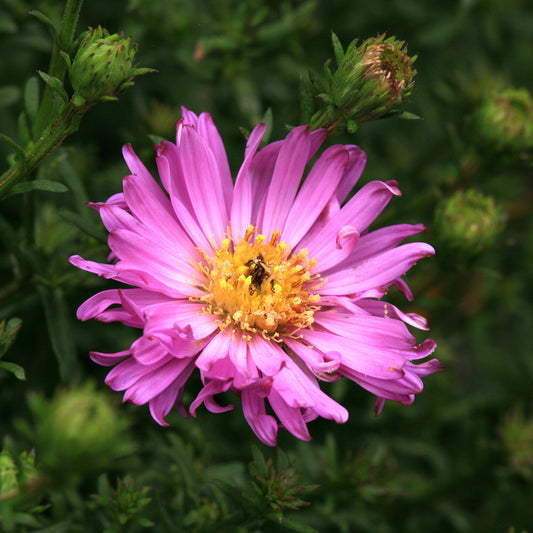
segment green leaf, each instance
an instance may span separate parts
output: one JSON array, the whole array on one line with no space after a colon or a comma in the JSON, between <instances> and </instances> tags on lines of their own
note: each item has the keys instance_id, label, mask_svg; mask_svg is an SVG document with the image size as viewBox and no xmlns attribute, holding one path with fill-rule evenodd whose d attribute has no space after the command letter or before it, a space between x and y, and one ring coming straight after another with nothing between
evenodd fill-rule
<instances>
[{"instance_id":1,"label":"green leaf","mask_svg":"<svg viewBox=\"0 0 533 533\"><path fill-rule=\"evenodd\" d=\"M25 85L24 92L24 99L25 109L30 120L33 124L38 110L39 104L39 85L37 77L33 76L27 80Z\"/></svg>"},{"instance_id":2,"label":"green leaf","mask_svg":"<svg viewBox=\"0 0 533 533\"><path fill-rule=\"evenodd\" d=\"M402 111L396 115L397 118L409 120L421 120L424 118L422 117L417 115L406 111Z\"/></svg>"},{"instance_id":3,"label":"green leaf","mask_svg":"<svg viewBox=\"0 0 533 533\"><path fill-rule=\"evenodd\" d=\"M273 129L273 116L272 109L269 107L264 114L261 121L265 123L266 127L261 144L264 146L268 143Z\"/></svg>"},{"instance_id":4,"label":"green leaf","mask_svg":"<svg viewBox=\"0 0 533 533\"><path fill-rule=\"evenodd\" d=\"M299 84L301 124L309 124L314 111L314 93L312 83L309 74L300 73L300 84Z\"/></svg>"},{"instance_id":5,"label":"green leaf","mask_svg":"<svg viewBox=\"0 0 533 533\"><path fill-rule=\"evenodd\" d=\"M45 312L46 321L53 350L58 361L59 371L62 381L68 381L74 378L79 372L76 350L74 344L69 309L64 299L63 292L60 287L52 288L42 285L38 289Z\"/></svg>"},{"instance_id":6,"label":"green leaf","mask_svg":"<svg viewBox=\"0 0 533 533\"><path fill-rule=\"evenodd\" d=\"M338 68L339 66L340 68L344 61L345 53L342 45L336 34L332 32L332 43L334 51L337 64Z\"/></svg>"},{"instance_id":7,"label":"green leaf","mask_svg":"<svg viewBox=\"0 0 533 533\"><path fill-rule=\"evenodd\" d=\"M10 85L6 86L0 87L0 107L6 107L16 102L20 98L21 92L17 86Z\"/></svg>"},{"instance_id":8,"label":"green leaf","mask_svg":"<svg viewBox=\"0 0 533 533\"><path fill-rule=\"evenodd\" d=\"M25 157L25 153L24 148L17 143L12 139L6 135L0 133L0 141L1 141L7 144L17 151L17 155L18 157L23 159L23 161Z\"/></svg>"},{"instance_id":9,"label":"green leaf","mask_svg":"<svg viewBox=\"0 0 533 533\"><path fill-rule=\"evenodd\" d=\"M36 190L58 193L63 193L69 190L65 185L59 182L50 180L42 179L32 181L20 183L14 186L9 192L8 196L24 193Z\"/></svg>"},{"instance_id":10,"label":"green leaf","mask_svg":"<svg viewBox=\"0 0 533 533\"><path fill-rule=\"evenodd\" d=\"M85 215L92 210L87 209L87 203L89 199L81 178L78 172L74 168L68 159L63 159L58 163L58 168L61 178L68 187L74 196L76 209L81 215Z\"/></svg>"},{"instance_id":11,"label":"green leaf","mask_svg":"<svg viewBox=\"0 0 533 533\"><path fill-rule=\"evenodd\" d=\"M27 114L23 111L19 114L18 121L18 134L20 142L22 146L27 146L31 141L31 134L28 123Z\"/></svg>"},{"instance_id":12,"label":"green leaf","mask_svg":"<svg viewBox=\"0 0 533 533\"><path fill-rule=\"evenodd\" d=\"M55 77L50 76L42 71L37 71L40 76L47 85L51 88L53 92L59 96L64 103L68 102L69 98L65 90L62 81Z\"/></svg>"},{"instance_id":13,"label":"green leaf","mask_svg":"<svg viewBox=\"0 0 533 533\"><path fill-rule=\"evenodd\" d=\"M6 323L5 319L0 322L0 358L4 355L10 346L15 340L17 334L23 322L18 318L12 318Z\"/></svg>"},{"instance_id":14,"label":"green leaf","mask_svg":"<svg viewBox=\"0 0 533 533\"><path fill-rule=\"evenodd\" d=\"M57 41L57 36L58 34L57 29L54 23L48 16L41 12L37 10L32 10L28 13L33 16L43 23L47 26L48 26L51 31L55 41L56 39Z\"/></svg>"},{"instance_id":15,"label":"green leaf","mask_svg":"<svg viewBox=\"0 0 533 533\"><path fill-rule=\"evenodd\" d=\"M91 220L87 217L66 209L60 209L58 213L60 217L74 225L87 234L104 244L107 242L107 237L100 226L93 224Z\"/></svg>"},{"instance_id":16,"label":"green leaf","mask_svg":"<svg viewBox=\"0 0 533 533\"><path fill-rule=\"evenodd\" d=\"M284 517L281 522L282 525L287 528L300 533L318 533L318 531L312 527L297 521Z\"/></svg>"},{"instance_id":17,"label":"green leaf","mask_svg":"<svg viewBox=\"0 0 533 533\"><path fill-rule=\"evenodd\" d=\"M26 376L24 368L19 365L11 362L0 361L0 369L2 369L12 373L15 377L21 381L26 381Z\"/></svg>"}]
</instances>

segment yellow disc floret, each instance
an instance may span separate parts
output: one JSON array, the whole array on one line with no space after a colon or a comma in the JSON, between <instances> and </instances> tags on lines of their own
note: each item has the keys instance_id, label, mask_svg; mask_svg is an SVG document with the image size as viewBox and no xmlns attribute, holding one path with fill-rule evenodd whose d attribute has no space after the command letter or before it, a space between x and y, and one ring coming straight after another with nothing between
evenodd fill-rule
<instances>
[{"instance_id":1,"label":"yellow disc floret","mask_svg":"<svg viewBox=\"0 0 533 533\"><path fill-rule=\"evenodd\" d=\"M242 329L245 334L259 333L265 338L279 340L280 334L293 336L299 329L309 327L313 321L313 314L318 308L320 296L315 292L323 283L319 275L313 275L310 271L316 264L316 260L307 258L307 249L302 249L293 255L285 242L280 241L280 232L275 230L268 242L265 235L258 234L255 227L249 226L244 237L236 245L230 237L224 240L220 248L211 257L202 252L204 260L197 267L207 278L205 285L201 287L206 293L195 300L205 302L204 312L215 315L219 318L219 327L223 329L230 327Z\"/></svg>"}]
</instances>

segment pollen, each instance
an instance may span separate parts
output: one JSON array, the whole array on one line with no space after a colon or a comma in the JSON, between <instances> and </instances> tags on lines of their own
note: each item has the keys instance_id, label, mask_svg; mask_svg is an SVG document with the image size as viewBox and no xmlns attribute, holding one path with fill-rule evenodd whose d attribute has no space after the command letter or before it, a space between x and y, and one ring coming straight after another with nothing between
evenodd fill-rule
<instances>
[{"instance_id":1,"label":"pollen","mask_svg":"<svg viewBox=\"0 0 533 533\"><path fill-rule=\"evenodd\" d=\"M254 227L249 225L244 237L236 245L230 237L226 238L211 257L201 251L203 260L195 267L205 275L206 282L201 288L205 293L193 300L204 302L203 312L217 316L220 330L228 328L240 329L246 339L257 333L265 338L280 341L280 336L297 336L298 330L312 326L314 312L319 309L320 296L317 291L324 281L318 275L311 272L316 265L316 259L309 259L307 250L303 249L293 254L285 242L281 240L281 233L275 229L269 240Z\"/></svg>"}]
</instances>

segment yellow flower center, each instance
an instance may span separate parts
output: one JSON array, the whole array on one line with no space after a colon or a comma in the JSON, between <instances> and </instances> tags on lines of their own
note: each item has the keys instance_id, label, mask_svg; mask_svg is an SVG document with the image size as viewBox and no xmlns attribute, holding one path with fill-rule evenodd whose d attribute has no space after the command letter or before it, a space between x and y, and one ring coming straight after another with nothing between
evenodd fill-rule
<instances>
[{"instance_id":1,"label":"yellow flower center","mask_svg":"<svg viewBox=\"0 0 533 533\"><path fill-rule=\"evenodd\" d=\"M207 281L203 287L205 294L195 300L205 302L204 312L218 316L220 330L227 327L240 328L249 339L253 333L258 333L267 338L280 341L280 335L293 336L299 329L309 327L313 322L313 314L318 309L319 295L315 292L323 283L319 275L311 275L310 270L317 264L315 259L308 260L306 248L291 256L291 249L280 238L280 232L275 230L268 242L265 235L257 234L257 228L249 226L244 237L236 246L230 238L226 238L219 249L210 258L202 251L204 260L196 268L206 276Z\"/></svg>"}]
</instances>

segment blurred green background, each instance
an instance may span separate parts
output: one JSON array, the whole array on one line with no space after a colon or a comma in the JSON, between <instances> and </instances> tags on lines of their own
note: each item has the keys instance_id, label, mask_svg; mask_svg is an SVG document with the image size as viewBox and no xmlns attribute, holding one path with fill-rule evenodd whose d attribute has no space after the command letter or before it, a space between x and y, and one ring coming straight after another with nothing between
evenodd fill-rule
<instances>
[{"instance_id":1,"label":"blurred green background","mask_svg":"<svg viewBox=\"0 0 533 533\"><path fill-rule=\"evenodd\" d=\"M3 360L25 368L26 382L0 367L0 438L0 529L7 531L108 531L296 531L389 533L533 531L533 216L533 143L531 106L516 110L498 96L513 88L533 89L533 4L527 0L418 1L414 0L286 0L94 0L83 5L77 33L100 24L113 33L122 30L139 44L138 62L159 72L141 77L116 102L97 104L83 117L79 129L37 169L39 177L66 184L68 191L18 194L0 202L0 319L20 318L23 324L12 346L3 334ZM157 426L146 408L120 404L120 393L108 392L103 382L107 370L89 361L88 350L111 352L126 349L137 333L120 324L77 323L75 309L94 292L112 287L112 283L72 268L66 258L75 253L100 262L107 256L106 237L96 213L84 205L86 201L102 201L120 190L126 170L120 147L128 141L155 175L153 145L160 137L172 139L181 104L198 113L208 110L222 134L235 175L245 146L244 132L272 113L272 141L286 135L286 126L299 124L299 78L310 70L319 72L332 53L330 32L334 30L343 44L385 33L407 41L409 53L418 55L416 85L407 109L424 120L378 120L330 141L357 144L369 155L362 183L374 179L398 179L403 196L393 200L377 224L425 223L424 239L437 249L437 257L420 262L406 277L415 294L415 303L407 303L393 290L387 298L406 310L428 316L445 371L425 379L425 390L410 408L388 402L381 417L373 417L373 396L344 380L323 388L350 410L350 420L341 427L327 420L310 424L313 441L305 444L281 432L279 451L261 446L245 422L239 409L218 416L202 410L194 420L169 414L170 429ZM47 70L53 43L49 29L28 11L37 9L59 25L64 7L60 1L1 0L0 7L0 132L17 140L19 114L32 105L34 87L44 88L35 71ZM0 172L6 170L13 151L6 143L0 144ZM189 386L184 403L190 402L195 387Z\"/></svg>"}]
</instances>

